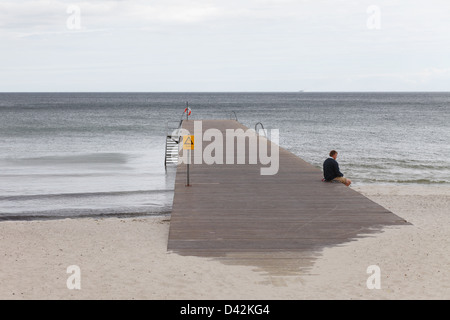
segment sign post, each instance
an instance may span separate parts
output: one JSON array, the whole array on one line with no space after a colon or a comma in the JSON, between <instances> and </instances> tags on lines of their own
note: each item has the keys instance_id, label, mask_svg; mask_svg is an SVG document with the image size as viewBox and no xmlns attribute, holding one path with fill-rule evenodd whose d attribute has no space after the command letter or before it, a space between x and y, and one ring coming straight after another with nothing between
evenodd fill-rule
<instances>
[{"instance_id":1,"label":"sign post","mask_svg":"<svg viewBox=\"0 0 450 320\"><path fill-rule=\"evenodd\" d=\"M191 186L190 183L190 179L189 175L191 156L191 150L194 150L194 135L185 135L187 136L183 136L183 150L187 150L188 154L187 155L187 181L186 186Z\"/></svg>"}]
</instances>

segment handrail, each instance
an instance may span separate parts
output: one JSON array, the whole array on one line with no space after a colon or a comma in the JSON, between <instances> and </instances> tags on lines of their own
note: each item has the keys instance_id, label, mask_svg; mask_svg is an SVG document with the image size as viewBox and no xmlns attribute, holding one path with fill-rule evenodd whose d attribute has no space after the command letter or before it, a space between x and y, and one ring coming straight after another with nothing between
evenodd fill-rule
<instances>
[{"instance_id":1,"label":"handrail","mask_svg":"<svg viewBox=\"0 0 450 320\"><path fill-rule=\"evenodd\" d=\"M180 140L179 133L180 133L181 123L177 126L169 126L169 122L170 123L174 124L178 122L172 121L168 121L166 124L166 139L168 136L172 140L178 144Z\"/></svg>"},{"instance_id":2,"label":"handrail","mask_svg":"<svg viewBox=\"0 0 450 320\"><path fill-rule=\"evenodd\" d=\"M182 125L183 119L185 112L183 112L180 118L179 124L178 127L179 129Z\"/></svg>"},{"instance_id":3,"label":"handrail","mask_svg":"<svg viewBox=\"0 0 450 320\"><path fill-rule=\"evenodd\" d=\"M231 111L230 114L230 121L231 119L231 115L234 114L236 122L237 120L238 122L238 119L235 111Z\"/></svg>"},{"instance_id":4,"label":"handrail","mask_svg":"<svg viewBox=\"0 0 450 320\"><path fill-rule=\"evenodd\" d=\"M260 122L259 122L255 124L255 132L258 133L257 128L258 124L260 125L264 133L264 136L267 137L266 132L262 123Z\"/></svg>"}]
</instances>

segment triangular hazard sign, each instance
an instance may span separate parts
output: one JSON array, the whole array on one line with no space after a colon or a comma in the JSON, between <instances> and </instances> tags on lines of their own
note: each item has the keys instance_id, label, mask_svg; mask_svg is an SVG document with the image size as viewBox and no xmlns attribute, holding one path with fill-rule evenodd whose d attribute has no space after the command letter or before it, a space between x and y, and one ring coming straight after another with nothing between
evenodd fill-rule
<instances>
[{"instance_id":1,"label":"triangular hazard sign","mask_svg":"<svg viewBox=\"0 0 450 320\"><path fill-rule=\"evenodd\" d=\"M188 135L183 138L183 149L188 150L193 150L194 148L194 136L190 135Z\"/></svg>"},{"instance_id":2,"label":"triangular hazard sign","mask_svg":"<svg viewBox=\"0 0 450 320\"><path fill-rule=\"evenodd\" d=\"M193 145L193 143L191 137L192 136L187 136L186 141L185 139L184 145L191 147L189 146Z\"/></svg>"}]
</instances>

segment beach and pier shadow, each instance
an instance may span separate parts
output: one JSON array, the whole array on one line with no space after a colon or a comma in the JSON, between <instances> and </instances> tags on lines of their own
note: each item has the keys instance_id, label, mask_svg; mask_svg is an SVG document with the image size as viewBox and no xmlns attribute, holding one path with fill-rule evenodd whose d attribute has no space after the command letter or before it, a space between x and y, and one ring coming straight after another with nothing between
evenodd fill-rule
<instances>
[{"instance_id":1,"label":"beach and pier shadow","mask_svg":"<svg viewBox=\"0 0 450 320\"><path fill-rule=\"evenodd\" d=\"M450 264L448 253L450 226L448 207L450 203L450 188L429 186L374 186L353 186L356 190L410 222L411 226L387 227L380 233L341 245L322 249L307 272L293 275L278 275L251 265L228 264L214 258L177 255L166 250L171 217L119 218L98 219L94 218L35 221L5 221L0 223L0 271L0 299L7 299L445 299L450 299L450 285L448 272ZM81 272L81 290L68 290L66 283L69 275L66 268L71 265L79 265ZM368 289L366 283L369 276L366 269L371 265L379 265L381 272L381 289Z\"/></svg>"}]
</instances>

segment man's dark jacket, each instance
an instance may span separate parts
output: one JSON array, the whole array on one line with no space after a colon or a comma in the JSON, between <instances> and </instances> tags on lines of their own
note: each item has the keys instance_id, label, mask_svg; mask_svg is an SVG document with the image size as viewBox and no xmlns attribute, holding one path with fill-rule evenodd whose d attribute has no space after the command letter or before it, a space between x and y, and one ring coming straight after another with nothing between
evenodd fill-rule
<instances>
[{"instance_id":1,"label":"man's dark jacket","mask_svg":"<svg viewBox=\"0 0 450 320\"><path fill-rule=\"evenodd\" d=\"M343 174L340 172L338 162L332 158L329 158L324 161L323 166L324 179L328 181L330 181L336 178L337 177L343 177Z\"/></svg>"}]
</instances>

